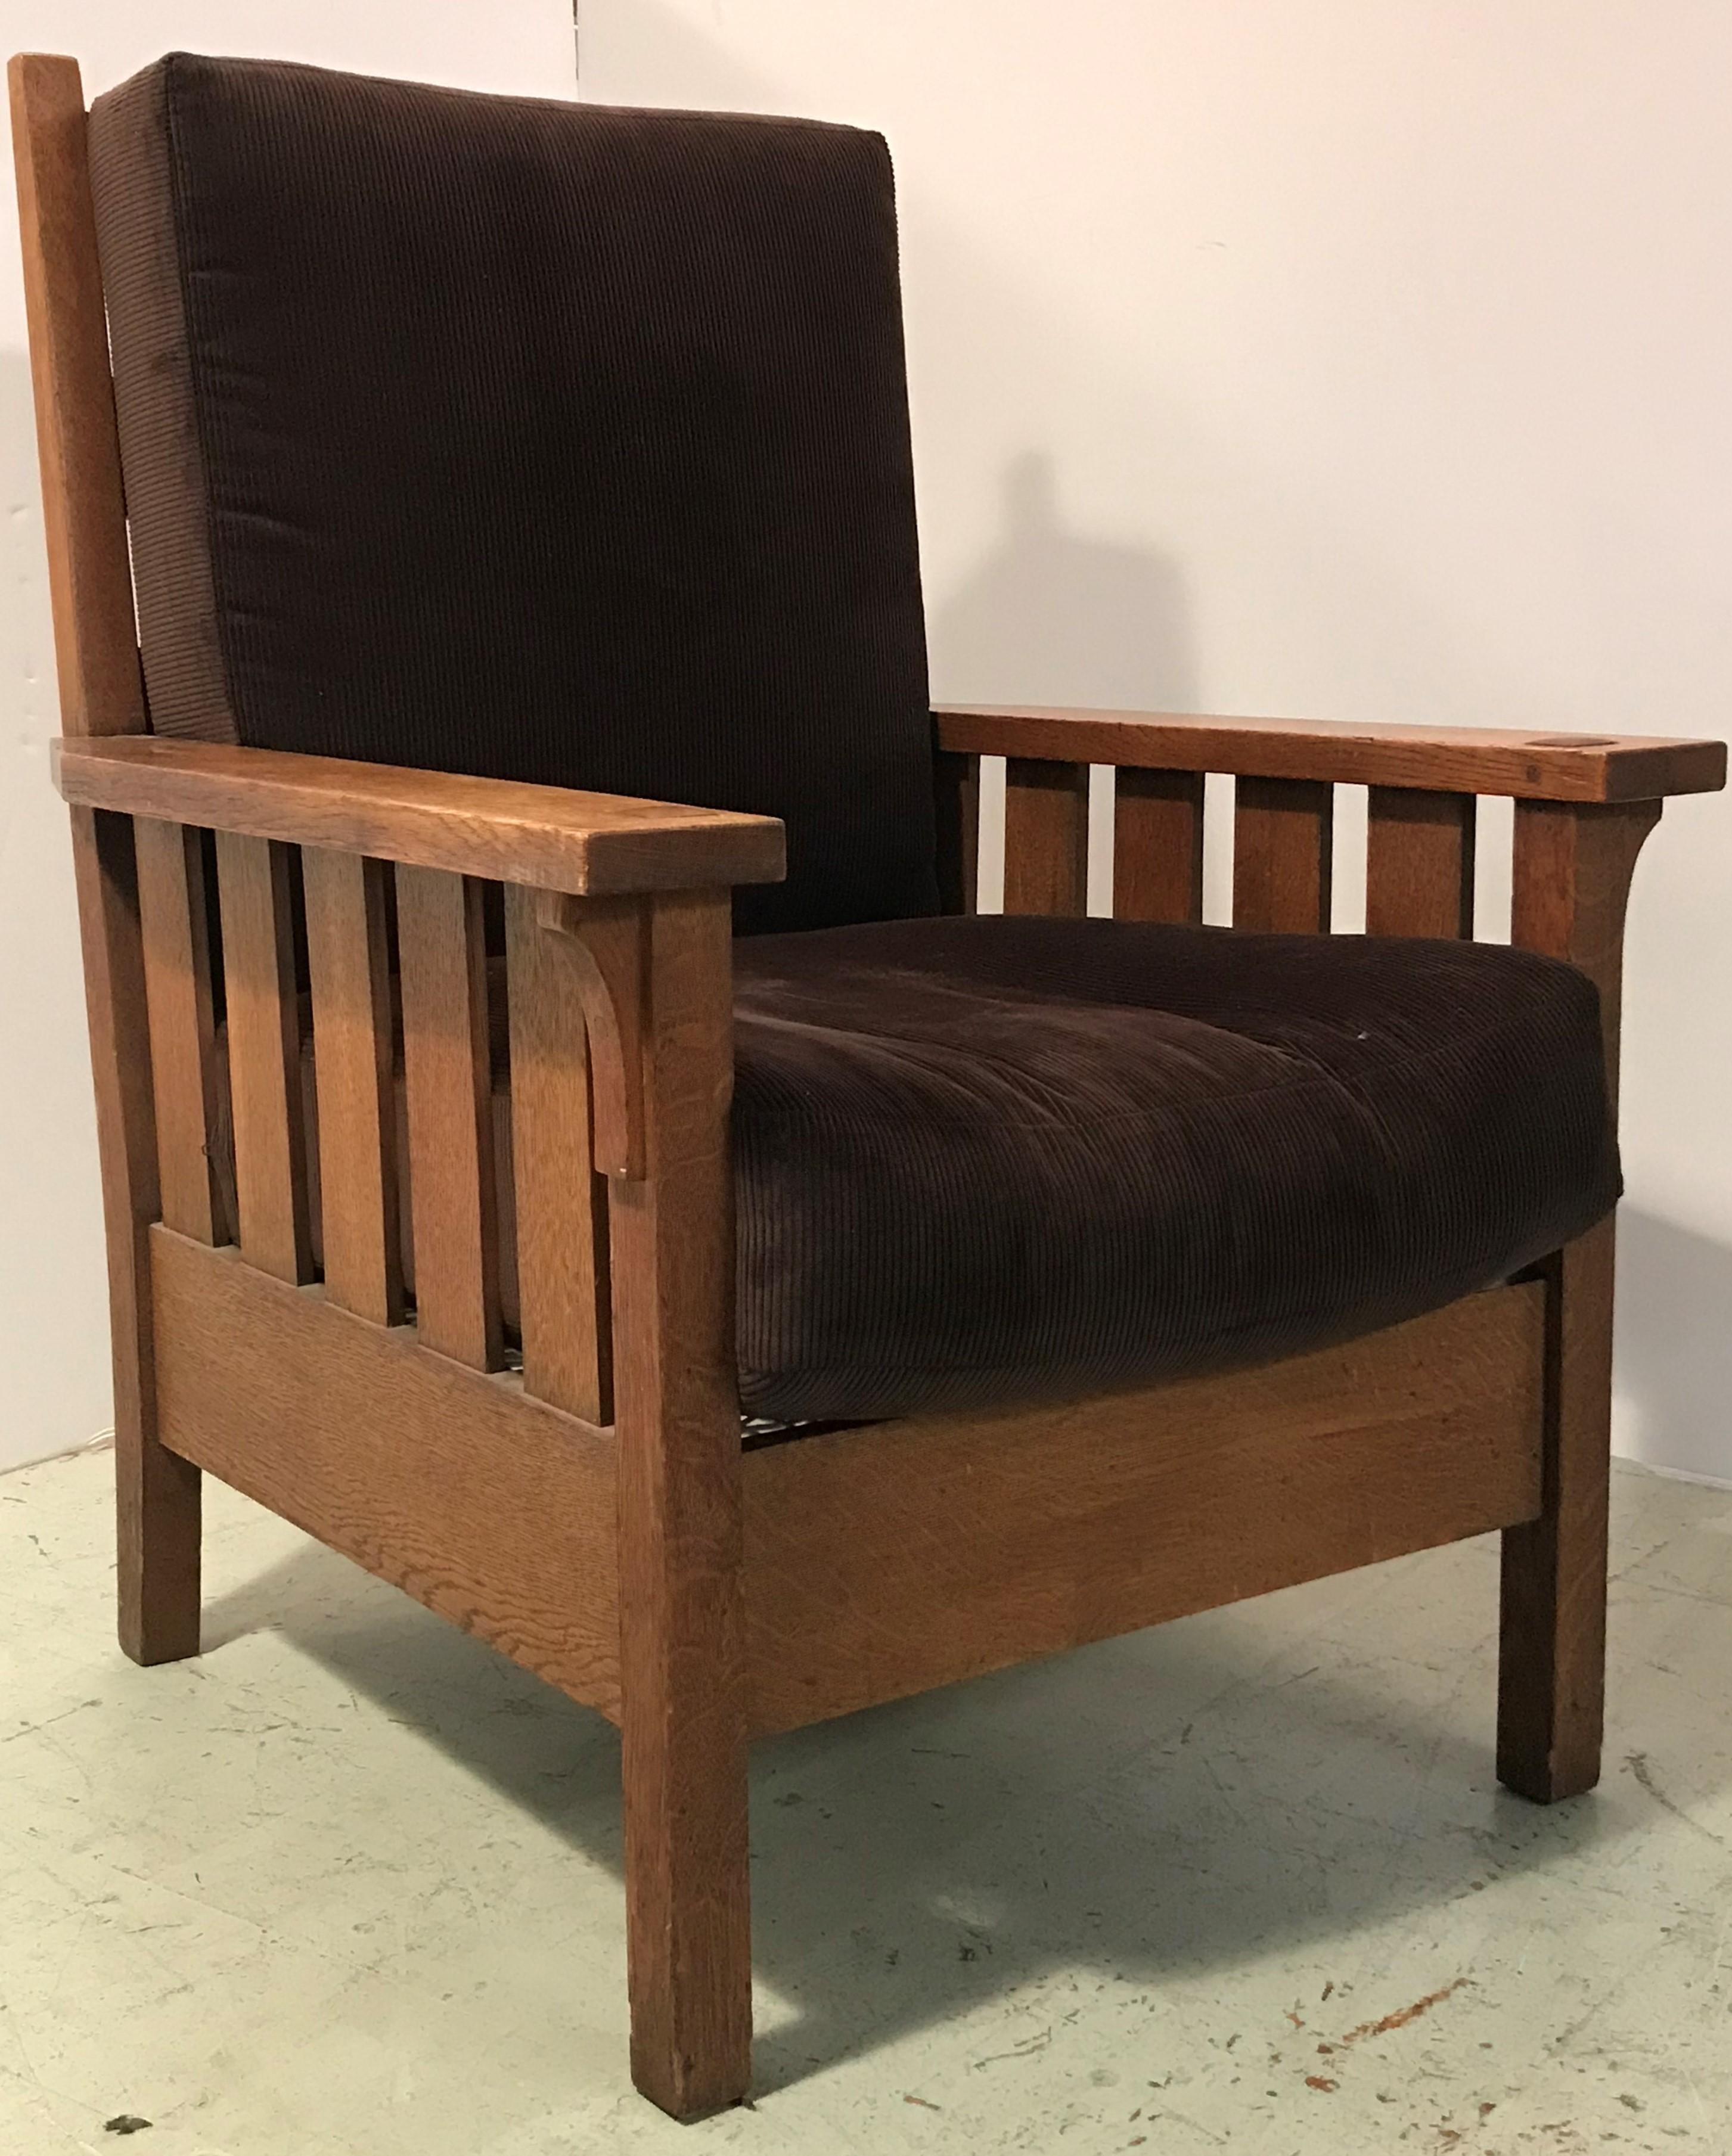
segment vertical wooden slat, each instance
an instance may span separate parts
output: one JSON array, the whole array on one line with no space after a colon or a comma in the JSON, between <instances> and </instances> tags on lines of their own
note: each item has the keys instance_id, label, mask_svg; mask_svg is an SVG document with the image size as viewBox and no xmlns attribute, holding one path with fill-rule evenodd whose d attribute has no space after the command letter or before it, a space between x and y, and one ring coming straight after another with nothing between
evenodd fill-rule
<instances>
[{"instance_id":1,"label":"vertical wooden slat","mask_svg":"<svg viewBox=\"0 0 1732 2156\"><path fill-rule=\"evenodd\" d=\"M1370 934L1471 939L1473 931L1476 801L1472 795L1373 786L1369 792L1365 928Z\"/></svg>"},{"instance_id":2,"label":"vertical wooden slat","mask_svg":"<svg viewBox=\"0 0 1732 2156\"><path fill-rule=\"evenodd\" d=\"M498 1369L502 1364L482 883L445 871L398 866L396 881L410 1169L408 1199L413 1231L417 1322L423 1343L480 1369Z\"/></svg>"},{"instance_id":3,"label":"vertical wooden slat","mask_svg":"<svg viewBox=\"0 0 1732 2156\"><path fill-rule=\"evenodd\" d=\"M188 826L140 818L135 826L140 915L147 997L162 1218L174 1230L209 1245L216 1239L209 1135L215 1104L214 1025L203 835Z\"/></svg>"},{"instance_id":4,"label":"vertical wooden slat","mask_svg":"<svg viewBox=\"0 0 1732 2156\"><path fill-rule=\"evenodd\" d=\"M742 1566L742 1471L732 1322L734 1253L727 1132L732 1075L729 905L725 891L658 896L651 911L649 1004L639 1050L646 1132L646 1176L616 1181L611 1192L619 1463L621 1717L633 2074L638 2087L666 2110L686 2117L742 2099L750 2087L751 1999Z\"/></svg>"},{"instance_id":5,"label":"vertical wooden slat","mask_svg":"<svg viewBox=\"0 0 1732 2156\"><path fill-rule=\"evenodd\" d=\"M951 915L973 915L978 909L979 785L979 757L942 750L935 752L934 767L939 890L942 912Z\"/></svg>"},{"instance_id":6,"label":"vertical wooden slat","mask_svg":"<svg viewBox=\"0 0 1732 2156\"><path fill-rule=\"evenodd\" d=\"M1004 910L1005 913L1082 917L1087 911L1089 767L1012 757L1006 763Z\"/></svg>"},{"instance_id":7,"label":"vertical wooden slat","mask_svg":"<svg viewBox=\"0 0 1732 2156\"><path fill-rule=\"evenodd\" d=\"M1328 932L1331 924L1334 788L1320 782L1242 777L1236 781L1234 846L1233 927L1249 930L1282 932Z\"/></svg>"},{"instance_id":8,"label":"vertical wooden slat","mask_svg":"<svg viewBox=\"0 0 1732 2156\"><path fill-rule=\"evenodd\" d=\"M1193 924L1202 919L1204 776L1200 773L1122 767L1115 773L1113 915L1118 919Z\"/></svg>"},{"instance_id":9,"label":"vertical wooden slat","mask_svg":"<svg viewBox=\"0 0 1732 2156\"><path fill-rule=\"evenodd\" d=\"M1548 1296L1543 1508L1539 1518L1503 1536L1498 1772L1506 1785L1540 1803L1581 1794L1598 1780L1602 1740L1608 1540L1615 1222L1609 1217L1559 1251L1546 1268ZM1638 850L1661 814L1658 801L1607 807L1518 802L1515 817L1512 938L1517 945L1565 960L1586 972L1599 988L1608 1082L1615 1113L1621 1011L1622 942L1628 891Z\"/></svg>"},{"instance_id":10,"label":"vertical wooden slat","mask_svg":"<svg viewBox=\"0 0 1732 2156\"><path fill-rule=\"evenodd\" d=\"M506 895L514 1186L524 1384L532 1394L594 1424L612 1420L611 1315L609 1291L607 1183L594 1170L592 1149L589 1061L583 1015L582 957L568 934L540 924L537 892L508 886Z\"/></svg>"},{"instance_id":11,"label":"vertical wooden slat","mask_svg":"<svg viewBox=\"0 0 1732 2156\"><path fill-rule=\"evenodd\" d=\"M342 1306L383 1326L400 1323L403 1312L387 922L388 868L375 859L309 848L303 851L318 1124L322 1255L326 1295Z\"/></svg>"},{"instance_id":12,"label":"vertical wooden slat","mask_svg":"<svg viewBox=\"0 0 1732 2156\"><path fill-rule=\"evenodd\" d=\"M301 1284L312 1278L289 848L274 842L219 831L217 839L240 1249L245 1261L286 1281Z\"/></svg>"}]
</instances>

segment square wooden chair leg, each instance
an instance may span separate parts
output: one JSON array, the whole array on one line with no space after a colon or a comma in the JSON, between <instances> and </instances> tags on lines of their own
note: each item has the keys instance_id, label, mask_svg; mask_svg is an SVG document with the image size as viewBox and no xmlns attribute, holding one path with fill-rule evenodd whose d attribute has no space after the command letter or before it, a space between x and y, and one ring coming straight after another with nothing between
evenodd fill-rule
<instances>
[{"instance_id":1,"label":"square wooden chair leg","mask_svg":"<svg viewBox=\"0 0 1732 2156\"><path fill-rule=\"evenodd\" d=\"M727 1114L732 1081L731 923L727 893L700 892L655 898L641 922L640 965L598 969L622 1004L610 1036L620 1044L624 1092L636 1091L645 1154L643 1177L614 1178L609 1207L614 1280L615 1407L619 1466L619 1661L632 2072L639 2090L676 2118L696 2118L749 2095L752 2040L742 1463L732 1354L734 1250L727 1154ZM578 920L575 932L611 939L614 926Z\"/></svg>"},{"instance_id":2,"label":"square wooden chair leg","mask_svg":"<svg viewBox=\"0 0 1732 2156\"><path fill-rule=\"evenodd\" d=\"M200 1647L201 1482L200 1470L162 1446L157 1431L148 1229L161 1211L136 860L130 819L81 810L73 813L72 837L90 1025L108 1260L116 1454L118 1630L122 1650L135 1661L149 1666L196 1656Z\"/></svg>"},{"instance_id":3,"label":"square wooden chair leg","mask_svg":"<svg viewBox=\"0 0 1732 2156\"><path fill-rule=\"evenodd\" d=\"M1608 1537L1614 1222L1609 1218L1559 1254L1548 1286L1544 1511L1539 1520L1505 1531L1503 1544L1498 1772L1505 1786L1537 1802L1550 1803L1586 1792L1599 1779L1603 1722Z\"/></svg>"},{"instance_id":4,"label":"square wooden chair leg","mask_svg":"<svg viewBox=\"0 0 1732 2156\"><path fill-rule=\"evenodd\" d=\"M199 1470L149 1439L135 1423L116 1424L116 1458L118 1629L121 1649L132 1661L146 1666L197 1656L200 1650L201 1477Z\"/></svg>"},{"instance_id":5,"label":"square wooden chair leg","mask_svg":"<svg viewBox=\"0 0 1732 2156\"><path fill-rule=\"evenodd\" d=\"M679 1705L671 1689L660 1707L641 1701L624 1719L624 1835L632 2077L639 2091L676 2119L694 2118L741 2102L751 2093L752 2018L746 1749L734 1732L703 1707L700 1671L693 1657Z\"/></svg>"}]
</instances>

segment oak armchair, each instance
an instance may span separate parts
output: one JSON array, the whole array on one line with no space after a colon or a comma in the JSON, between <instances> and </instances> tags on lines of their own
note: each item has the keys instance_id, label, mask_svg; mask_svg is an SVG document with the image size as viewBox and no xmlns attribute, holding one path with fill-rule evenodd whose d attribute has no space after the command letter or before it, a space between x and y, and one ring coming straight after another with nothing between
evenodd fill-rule
<instances>
[{"instance_id":1,"label":"oak armchair","mask_svg":"<svg viewBox=\"0 0 1732 2156\"><path fill-rule=\"evenodd\" d=\"M233 1483L621 1727L634 2079L677 2117L743 2098L751 2076L746 1745L765 1734L1274 1588L1493 1528L1504 1532L1498 1774L1539 1802L1591 1787L1601 1743L1620 947L1630 873L1664 796L1724 783L1718 743L927 706L888 165L877 137L798 121L604 111L178 55L85 108L72 60L14 59L12 90L64 735L54 772L72 815L106 1205L116 1373L121 1644L147 1665L198 1651L200 1472ZM1476 796L1515 797L1514 951L1471 941ZM1333 787L1370 787L1367 937L1329 935ZM1236 778L1233 929L1200 927L1205 773ZM1007 757L1005 917L974 912L979 761ZM1088 766L1116 767L1114 920L1083 919Z\"/></svg>"}]
</instances>

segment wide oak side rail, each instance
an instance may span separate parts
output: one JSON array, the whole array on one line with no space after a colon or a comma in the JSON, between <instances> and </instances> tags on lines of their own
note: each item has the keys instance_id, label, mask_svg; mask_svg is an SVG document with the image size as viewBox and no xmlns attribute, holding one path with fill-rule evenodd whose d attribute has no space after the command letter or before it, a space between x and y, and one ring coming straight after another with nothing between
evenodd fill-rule
<instances>
[{"instance_id":1,"label":"wide oak side rail","mask_svg":"<svg viewBox=\"0 0 1732 2156\"><path fill-rule=\"evenodd\" d=\"M938 747L946 752L1077 764L1488 794L1563 802L1608 803L1719 790L1726 783L1725 743L1705 739L1554 734L1461 728L1160 714L1041 707L939 706L934 711Z\"/></svg>"},{"instance_id":2,"label":"wide oak side rail","mask_svg":"<svg viewBox=\"0 0 1732 2156\"><path fill-rule=\"evenodd\" d=\"M779 881L785 871L784 828L778 819L588 792L265 750L139 736L68 737L52 745L53 776L67 803L268 839L390 860L405 865L503 880L578 896L599 896Z\"/></svg>"}]
</instances>

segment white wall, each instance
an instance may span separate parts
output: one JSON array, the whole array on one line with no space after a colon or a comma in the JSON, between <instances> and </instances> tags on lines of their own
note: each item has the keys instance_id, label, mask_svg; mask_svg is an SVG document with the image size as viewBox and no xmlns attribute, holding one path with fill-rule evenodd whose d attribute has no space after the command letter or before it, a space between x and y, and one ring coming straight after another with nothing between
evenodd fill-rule
<instances>
[{"instance_id":1,"label":"white wall","mask_svg":"<svg viewBox=\"0 0 1732 2156\"><path fill-rule=\"evenodd\" d=\"M1074 0L1063 10L1012 0L582 0L582 94L606 100L803 111L882 126L900 171L915 420L935 678L940 694L1527 726L1724 732L1732 675L1731 136L1720 115L1732 64L1732 8L1706 0ZM8 784L0 822L0 975L8 988L0 1081L10 1111L0 1158L8 1233L0 1280L0 1363L9 1377L0 1457L77 1441L104 1416L95 1205L62 839L42 766L52 706L18 326L6 319L0 430L20 648L6 665ZM1674 804L1637 875L1626 1029L1627 1206L1619 1443L1642 1457L1732 1478L1732 1152L1720 1142L1721 1078L1732 1045L1732 810L1715 800ZM279 0L244 11L244 49L474 83L559 90L570 78L563 0L333 6ZM233 6L0 2L11 38L81 49L100 85L170 44L241 49ZM69 1172L36 1134L57 1122L83 1165Z\"/></svg>"},{"instance_id":2,"label":"white wall","mask_svg":"<svg viewBox=\"0 0 1732 2156\"><path fill-rule=\"evenodd\" d=\"M5 599L0 641L0 1467L74 1447L105 1429L111 1414L100 1201L65 814L48 780L46 745L59 728L14 213L8 183L0 222L0 480ZM0 49L73 52L83 64L87 98L172 48L274 55L499 90L569 95L574 62L567 0L0 0Z\"/></svg>"}]
</instances>

